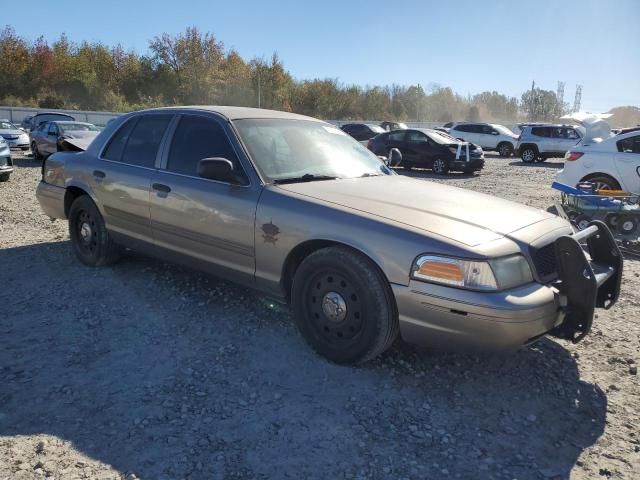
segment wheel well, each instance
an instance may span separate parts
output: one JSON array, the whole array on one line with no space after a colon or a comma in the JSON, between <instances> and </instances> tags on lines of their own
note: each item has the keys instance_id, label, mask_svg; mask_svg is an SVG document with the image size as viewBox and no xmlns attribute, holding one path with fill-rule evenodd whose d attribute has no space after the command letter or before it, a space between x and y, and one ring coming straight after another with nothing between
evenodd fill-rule
<instances>
[{"instance_id":1,"label":"wheel well","mask_svg":"<svg viewBox=\"0 0 640 480\"><path fill-rule=\"evenodd\" d=\"M538 152L538 148L537 145L528 143L526 144L521 145L519 150L522 151L527 148L531 148L532 149L536 152Z\"/></svg>"},{"instance_id":2,"label":"wheel well","mask_svg":"<svg viewBox=\"0 0 640 480\"><path fill-rule=\"evenodd\" d=\"M64 212L66 217L68 217L69 211L75 199L83 195L87 195L87 192L78 187L72 187L67 187L64 199Z\"/></svg>"},{"instance_id":3,"label":"wheel well","mask_svg":"<svg viewBox=\"0 0 640 480\"><path fill-rule=\"evenodd\" d=\"M501 141L497 146L498 150L502 145L507 145L511 147L512 148L514 147L512 143L508 141L504 140L506 141Z\"/></svg>"},{"instance_id":4,"label":"wheel well","mask_svg":"<svg viewBox=\"0 0 640 480\"><path fill-rule=\"evenodd\" d=\"M598 177L605 178L606 178L612 181L617 187L617 189L621 189L621 186L619 182L612 176L608 174L604 173L592 173L580 179L580 182L586 182Z\"/></svg>"},{"instance_id":5,"label":"wheel well","mask_svg":"<svg viewBox=\"0 0 640 480\"><path fill-rule=\"evenodd\" d=\"M284 263L281 279L281 285L288 303L291 299L291 290L294 276L298 268L304 259L316 251L331 246L343 246L361 254L368 258L379 271L383 277L388 281L387 277L378 264L363 252L347 244L335 241L327 240L309 240L298 245L289 253Z\"/></svg>"}]
</instances>

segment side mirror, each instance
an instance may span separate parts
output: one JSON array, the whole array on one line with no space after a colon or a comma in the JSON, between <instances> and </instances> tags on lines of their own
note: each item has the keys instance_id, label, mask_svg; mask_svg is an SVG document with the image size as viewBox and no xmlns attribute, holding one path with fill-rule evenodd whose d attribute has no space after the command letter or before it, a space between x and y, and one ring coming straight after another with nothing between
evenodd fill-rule
<instances>
[{"instance_id":1,"label":"side mirror","mask_svg":"<svg viewBox=\"0 0 640 480\"><path fill-rule=\"evenodd\" d=\"M224 158L206 158L199 161L197 172L200 177L212 180L225 181L230 181L235 179L233 173L233 166L232 162Z\"/></svg>"},{"instance_id":2,"label":"side mirror","mask_svg":"<svg viewBox=\"0 0 640 480\"><path fill-rule=\"evenodd\" d=\"M402 155L399 149L393 147L390 151L387 161L387 165L390 167L395 167L399 165L402 161Z\"/></svg>"}]
</instances>

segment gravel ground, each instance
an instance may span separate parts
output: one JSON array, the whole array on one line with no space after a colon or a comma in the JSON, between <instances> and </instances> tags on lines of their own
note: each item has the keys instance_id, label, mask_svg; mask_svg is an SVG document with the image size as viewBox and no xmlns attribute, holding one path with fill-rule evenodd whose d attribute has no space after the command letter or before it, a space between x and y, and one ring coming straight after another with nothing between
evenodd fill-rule
<instances>
[{"instance_id":1,"label":"gravel ground","mask_svg":"<svg viewBox=\"0 0 640 480\"><path fill-rule=\"evenodd\" d=\"M11 181L0 186L0 478L198 479L235 478L409 478L578 479L582 478L640 478L640 390L636 368L640 358L640 262L627 260L621 301L610 311L600 311L591 335L578 345L549 339L506 355L461 355L416 348L399 342L380 359L357 368L338 367L313 354L298 334L287 309L241 287L132 254L113 267L95 270L84 267L72 256L65 222L52 222L41 213L34 195L40 166L28 157L19 158ZM560 162L526 166L517 161L490 157L480 176L452 175L440 182L490 193L541 208L551 205L555 197L549 186ZM414 171L411 176L428 180L428 172Z\"/></svg>"}]
</instances>

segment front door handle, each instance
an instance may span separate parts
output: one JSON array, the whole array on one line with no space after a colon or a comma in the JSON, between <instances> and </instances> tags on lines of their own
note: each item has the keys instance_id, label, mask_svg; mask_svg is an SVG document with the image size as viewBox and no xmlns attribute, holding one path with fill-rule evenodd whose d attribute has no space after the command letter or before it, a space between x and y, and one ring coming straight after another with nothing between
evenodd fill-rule
<instances>
[{"instance_id":1,"label":"front door handle","mask_svg":"<svg viewBox=\"0 0 640 480\"><path fill-rule=\"evenodd\" d=\"M106 177L106 174L102 171L98 170L94 170L93 173L93 175L96 180L96 181L100 181Z\"/></svg>"},{"instance_id":2,"label":"front door handle","mask_svg":"<svg viewBox=\"0 0 640 480\"><path fill-rule=\"evenodd\" d=\"M171 190L172 189L168 186L163 184L157 183L152 184L152 186L153 189L159 192L165 193L169 193Z\"/></svg>"}]
</instances>

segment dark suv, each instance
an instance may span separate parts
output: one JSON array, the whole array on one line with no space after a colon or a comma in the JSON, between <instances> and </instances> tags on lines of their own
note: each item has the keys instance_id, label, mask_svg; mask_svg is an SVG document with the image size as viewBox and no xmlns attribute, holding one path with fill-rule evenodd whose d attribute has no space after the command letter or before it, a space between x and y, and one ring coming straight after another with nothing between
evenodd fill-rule
<instances>
[{"instance_id":1,"label":"dark suv","mask_svg":"<svg viewBox=\"0 0 640 480\"><path fill-rule=\"evenodd\" d=\"M567 151L581 141L582 135L576 126L568 125L523 125L516 149L516 154L520 156L523 162L530 163L537 161L541 162L554 157L560 158L564 156Z\"/></svg>"},{"instance_id":2,"label":"dark suv","mask_svg":"<svg viewBox=\"0 0 640 480\"><path fill-rule=\"evenodd\" d=\"M415 167L431 168L436 174L445 174L450 171L461 171L467 173L481 170L484 165L484 155L482 149L474 145L463 142L444 133L428 129L408 129L406 130L396 130L379 135L370 140L367 147L377 155L388 156L391 148L398 148L402 154L402 167L409 170ZM468 144L469 158L466 157Z\"/></svg>"}]
</instances>

